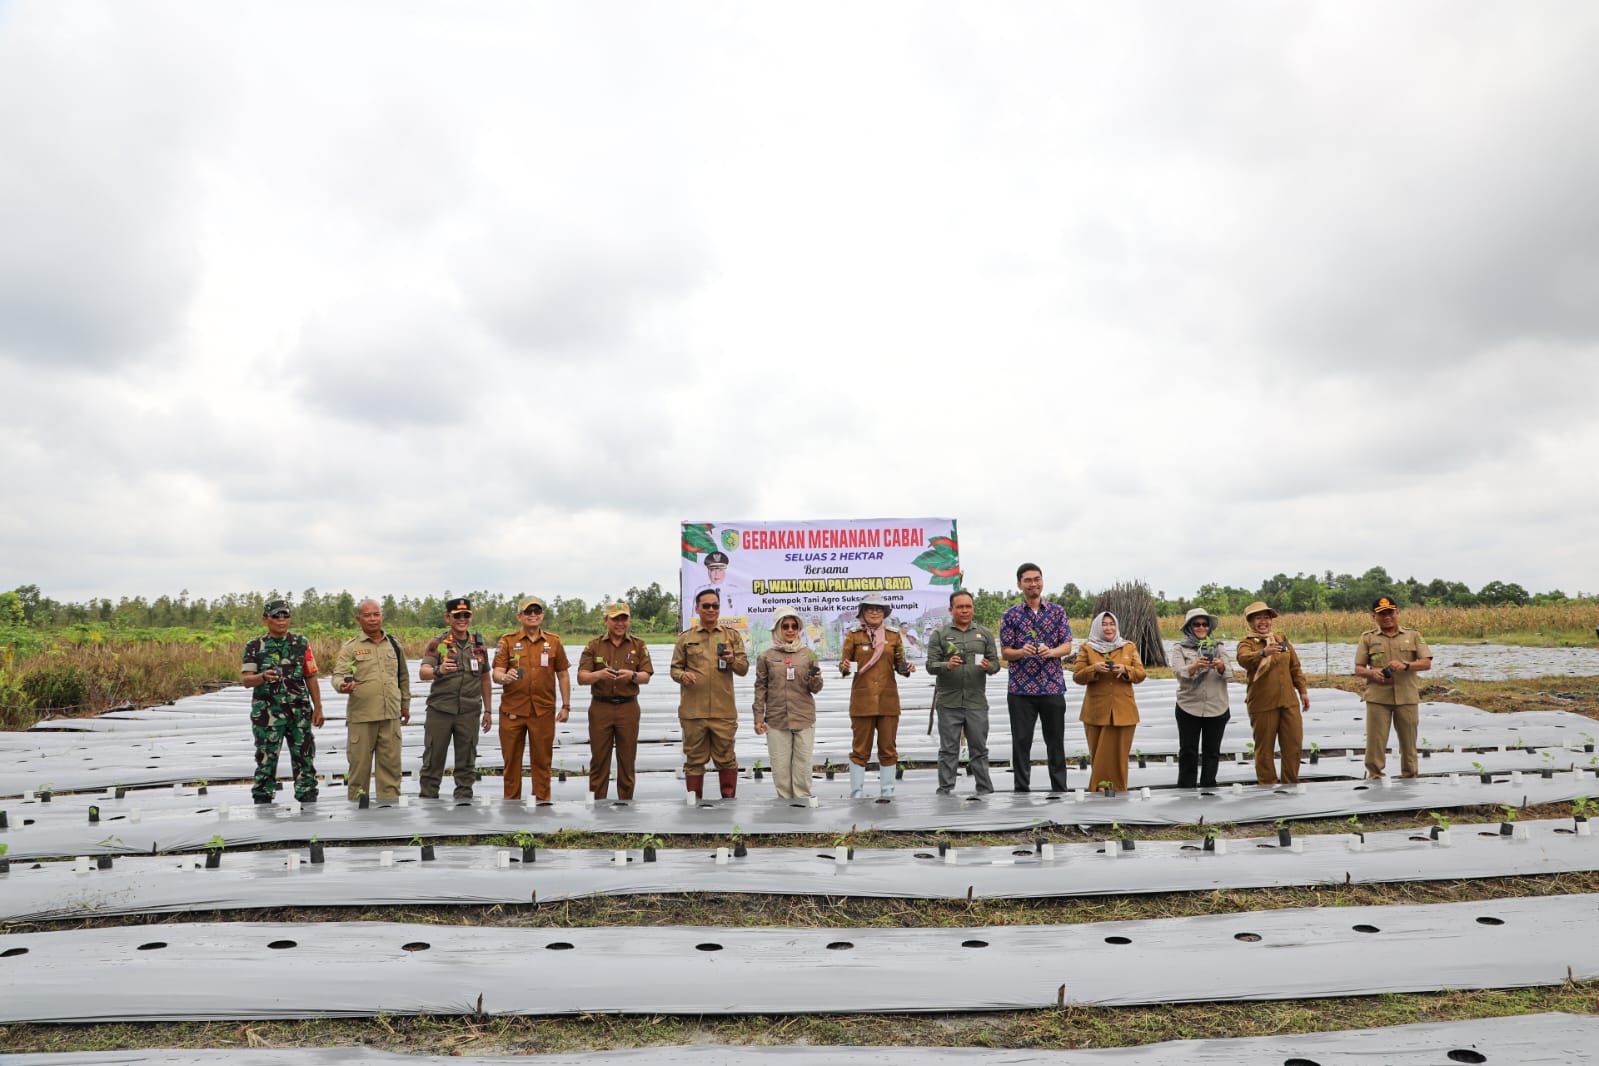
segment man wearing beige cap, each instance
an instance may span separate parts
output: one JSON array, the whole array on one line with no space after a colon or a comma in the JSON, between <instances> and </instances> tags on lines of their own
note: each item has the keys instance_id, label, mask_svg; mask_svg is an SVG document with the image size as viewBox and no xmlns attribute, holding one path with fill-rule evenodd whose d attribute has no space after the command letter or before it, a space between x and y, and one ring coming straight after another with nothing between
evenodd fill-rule
<instances>
[{"instance_id":1,"label":"man wearing beige cap","mask_svg":"<svg viewBox=\"0 0 1599 1066\"><path fill-rule=\"evenodd\" d=\"M578 684L591 686L591 703L588 711L590 754L590 790L597 800L608 795L611 757L614 748L617 766L617 793L620 800L632 800L635 783L635 762L640 719L639 687L648 683L654 670L646 644L629 634L630 612L627 603L615 602L604 608L606 633L588 642L580 656L577 674Z\"/></svg>"},{"instance_id":2,"label":"man wearing beige cap","mask_svg":"<svg viewBox=\"0 0 1599 1066\"><path fill-rule=\"evenodd\" d=\"M556 722L568 720L571 704L569 663L560 638L541 629L545 616L545 602L537 597L526 597L520 604L518 616L522 629L499 639L493 662L492 674L494 682L503 686L499 732L504 764L504 799L521 799L522 758L524 747L529 749L533 795L542 803L550 800L550 774ZM559 685L561 705L557 713L555 696Z\"/></svg>"},{"instance_id":3,"label":"man wearing beige cap","mask_svg":"<svg viewBox=\"0 0 1599 1066\"><path fill-rule=\"evenodd\" d=\"M1361 634L1355 653L1355 674L1368 682L1365 697L1367 710L1365 767L1367 779L1384 777L1389 730L1397 733L1401 757L1401 777L1419 777L1417 738L1419 723L1419 674L1432 666L1431 651L1418 631L1398 624L1396 603L1386 594L1373 603L1373 614L1378 626Z\"/></svg>"}]
</instances>

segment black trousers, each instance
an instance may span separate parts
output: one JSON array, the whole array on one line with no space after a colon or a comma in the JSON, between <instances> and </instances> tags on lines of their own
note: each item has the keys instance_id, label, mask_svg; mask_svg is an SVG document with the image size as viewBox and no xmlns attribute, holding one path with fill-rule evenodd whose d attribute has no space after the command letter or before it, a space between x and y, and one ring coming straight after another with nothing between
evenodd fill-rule
<instances>
[{"instance_id":1,"label":"black trousers","mask_svg":"<svg viewBox=\"0 0 1599 1066\"><path fill-rule=\"evenodd\" d=\"M1217 786L1217 773L1221 741L1230 716L1230 709L1219 716L1207 717L1191 715L1177 705L1175 712L1179 738L1179 764L1177 788L1212 788Z\"/></svg>"},{"instance_id":2,"label":"black trousers","mask_svg":"<svg viewBox=\"0 0 1599 1066\"><path fill-rule=\"evenodd\" d=\"M1064 695L1028 695L1008 694L1007 701L1012 737L1011 767L1013 778L1013 792L1030 792L1030 775L1035 722L1042 733L1046 749L1051 792L1067 792L1067 763L1064 744L1064 724L1066 704Z\"/></svg>"}]
</instances>

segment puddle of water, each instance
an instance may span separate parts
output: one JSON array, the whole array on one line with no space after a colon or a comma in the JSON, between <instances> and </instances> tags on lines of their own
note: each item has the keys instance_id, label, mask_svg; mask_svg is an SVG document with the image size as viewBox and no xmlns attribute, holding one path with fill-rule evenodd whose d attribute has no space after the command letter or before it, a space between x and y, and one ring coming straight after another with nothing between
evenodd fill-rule
<instances>
[{"instance_id":1,"label":"puddle of water","mask_svg":"<svg viewBox=\"0 0 1599 1066\"><path fill-rule=\"evenodd\" d=\"M1476 680L1490 680L1552 676L1599 676L1599 648L1543 648L1485 644L1442 644L1429 642L1435 664L1422 678L1444 683L1453 677ZM1329 670L1335 673L1352 673L1355 648L1353 644L1305 642L1295 644L1307 674Z\"/></svg>"}]
</instances>

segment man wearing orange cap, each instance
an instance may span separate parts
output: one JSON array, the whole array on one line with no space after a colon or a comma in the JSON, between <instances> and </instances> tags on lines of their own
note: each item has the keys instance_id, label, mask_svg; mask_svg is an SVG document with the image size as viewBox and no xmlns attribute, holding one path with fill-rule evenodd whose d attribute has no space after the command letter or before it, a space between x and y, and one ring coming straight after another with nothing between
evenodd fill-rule
<instances>
[{"instance_id":1,"label":"man wearing orange cap","mask_svg":"<svg viewBox=\"0 0 1599 1066\"><path fill-rule=\"evenodd\" d=\"M522 758L524 747L530 750L531 786L536 800L550 802L550 774L556 722L566 722L571 708L569 662L559 637L542 630L546 603L536 596L522 600L517 614L523 628L499 639L491 669L494 682L502 685L500 735L504 765L504 799L521 799ZM557 713L555 695L558 683L562 706Z\"/></svg>"},{"instance_id":2,"label":"man wearing orange cap","mask_svg":"<svg viewBox=\"0 0 1599 1066\"><path fill-rule=\"evenodd\" d=\"M1384 777L1386 749L1391 727L1399 738L1402 778L1418 777L1417 740L1419 721L1419 681L1416 675L1432 667L1431 651L1417 630L1397 624L1397 604L1387 594L1376 599L1372 609L1377 628L1363 632L1356 647L1354 673L1368 682L1365 698L1367 708L1365 769L1367 779Z\"/></svg>"}]
</instances>

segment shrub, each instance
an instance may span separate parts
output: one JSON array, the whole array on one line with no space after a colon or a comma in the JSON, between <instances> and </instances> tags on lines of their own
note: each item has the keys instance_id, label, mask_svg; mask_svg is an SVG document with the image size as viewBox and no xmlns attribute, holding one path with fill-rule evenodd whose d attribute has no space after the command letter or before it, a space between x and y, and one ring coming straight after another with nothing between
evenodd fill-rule
<instances>
[{"instance_id":1,"label":"shrub","mask_svg":"<svg viewBox=\"0 0 1599 1066\"><path fill-rule=\"evenodd\" d=\"M32 710L33 702L23 685L21 677L17 674L0 669L0 730L20 730L30 728L38 718Z\"/></svg>"},{"instance_id":2,"label":"shrub","mask_svg":"<svg viewBox=\"0 0 1599 1066\"><path fill-rule=\"evenodd\" d=\"M93 679L89 671L73 662L35 667L22 676L22 686L35 709L43 711L56 710L85 709L90 705Z\"/></svg>"}]
</instances>

